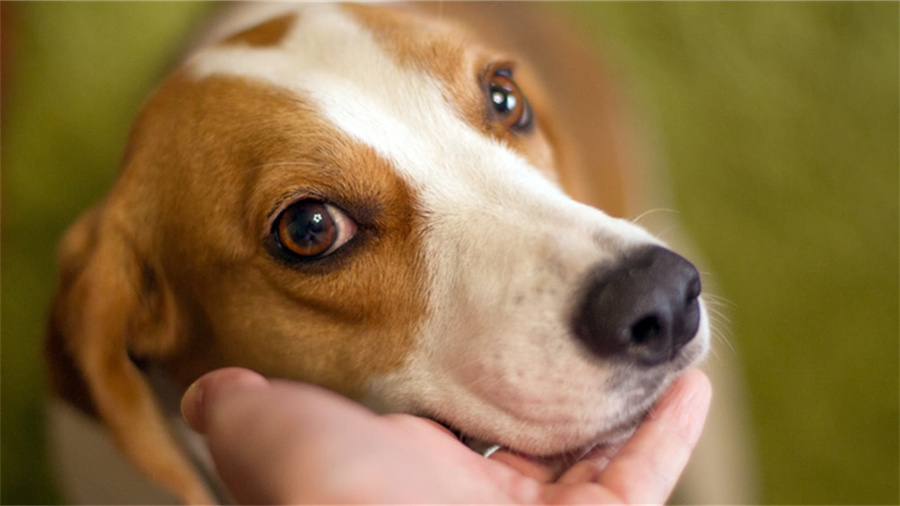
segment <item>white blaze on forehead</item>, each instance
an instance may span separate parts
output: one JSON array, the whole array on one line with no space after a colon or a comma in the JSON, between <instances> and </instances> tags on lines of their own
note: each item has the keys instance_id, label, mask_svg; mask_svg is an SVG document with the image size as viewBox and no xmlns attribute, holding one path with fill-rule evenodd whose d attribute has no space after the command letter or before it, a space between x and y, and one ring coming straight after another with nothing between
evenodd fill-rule
<instances>
[{"instance_id":1,"label":"white blaze on forehead","mask_svg":"<svg viewBox=\"0 0 900 506\"><path fill-rule=\"evenodd\" d=\"M229 75L259 80L293 92L318 106L318 113L335 127L372 148L391 162L408 183L430 201L427 194L436 193L435 197L464 194L503 173L522 184L534 179L530 189L542 193L558 191L517 153L473 130L454 109L445 97L438 80L417 69L403 68L380 45L369 31L339 6L324 4L298 5L296 23L280 45L275 47L252 47L237 45L215 46L202 50L188 62L196 76ZM460 71L472 72L473 86L477 86L475 72L473 68Z\"/></svg>"}]
</instances>

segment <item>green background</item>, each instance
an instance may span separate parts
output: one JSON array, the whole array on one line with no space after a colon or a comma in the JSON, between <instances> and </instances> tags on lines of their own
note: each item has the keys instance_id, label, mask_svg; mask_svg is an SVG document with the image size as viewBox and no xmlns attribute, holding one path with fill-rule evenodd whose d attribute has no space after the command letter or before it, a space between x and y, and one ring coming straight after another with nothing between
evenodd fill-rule
<instances>
[{"instance_id":1,"label":"green background","mask_svg":"<svg viewBox=\"0 0 900 506\"><path fill-rule=\"evenodd\" d=\"M654 140L655 157L668 171L682 224L705 259L732 323L726 337L745 376L759 478L759 498L768 504L900 503L900 408L900 294L900 209L900 39L900 4L892 2L628 3L570 3L561 7L591 38L626 91L643 131ZM43 384L40 361L43 320L55 278L54 248L64 228L111 186L131 118L179 46L179 36L211 5L192 3L3 3L2 173L2 453L1 503L48 503L60 500L51 487L43 438Z\"/></svg>"}]
</instances>

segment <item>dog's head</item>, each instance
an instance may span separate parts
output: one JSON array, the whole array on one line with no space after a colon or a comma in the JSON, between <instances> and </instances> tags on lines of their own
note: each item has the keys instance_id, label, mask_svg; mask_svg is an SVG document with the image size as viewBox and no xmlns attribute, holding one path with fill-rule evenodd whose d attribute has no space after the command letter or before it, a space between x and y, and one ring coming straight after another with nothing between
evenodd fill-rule
<instances>
[{"instance_id":1,"label":"dog's head","mask_svg":"<svg viewBox=\"0 0 900 506\"><path fill-rule=\"evenodd\" d=\"M190 471L173 450L138 364L155 363L186 384L207 370L226 365L244 366L268 375L317 383L362 401L379 410L411 412L437 419L469 437L535 455L556 454L626 436L673 377L705 353L709 337L696 269L639 227L568 198L559 183L570 179L551 107L523 62L479 44L455 27L380 8L312 5L271 15L193 53L153 96L135 123L119 181L106 199L71 229L62 247L63 283L55 301L48 350L55 364L56 388L98 414L140 465L188 500L201 500Z\"/></svg>"}]
</instances>

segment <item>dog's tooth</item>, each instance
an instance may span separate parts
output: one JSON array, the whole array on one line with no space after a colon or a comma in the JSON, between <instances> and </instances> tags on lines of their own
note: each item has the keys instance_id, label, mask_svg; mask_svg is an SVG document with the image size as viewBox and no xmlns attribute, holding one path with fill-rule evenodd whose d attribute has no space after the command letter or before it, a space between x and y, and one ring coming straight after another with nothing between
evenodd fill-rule
<instances>
[{"instance_id":1,"label":"dog's tooth","mask_svg":"<svg viewBox=\"0 0 900 506\"><path fill-rule=\"evenodd\" d=\"M470 437L462 436L460 439L465 445L475 452L480 454L486 458L501 448L500 445L484 442Z\"/></svg>"},{"instance_id":2,"label":"dog's tooth","mask_svg":"<svg viewBox=\"0 0 900 506\"><path fill-rule=\"evenodd\" d=\"M501 445L491 445L481 452L480 452L484 458L489 458L492 454L501 449Z\"/></svg>"}]
</instances>

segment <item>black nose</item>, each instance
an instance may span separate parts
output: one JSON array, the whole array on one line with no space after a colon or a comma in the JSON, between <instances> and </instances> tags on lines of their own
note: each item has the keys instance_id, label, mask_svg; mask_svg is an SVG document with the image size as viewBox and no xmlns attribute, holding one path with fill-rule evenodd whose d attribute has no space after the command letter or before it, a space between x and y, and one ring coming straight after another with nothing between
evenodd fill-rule
<instances>
[{"instance_id":1,"label":"black nose","mask_svg":"<svg viewBox=\"0 0 900 506\"><path fill-rule=\"evenodd\" d=\"M594 354L604 358L628 360L644 365L654 365L673 359L681 348L693 338L699 328L700 314L699 296L701 291L700 275L694 265L670 250L657 246L650 246L631 252L614 264L601 266L590 276L581 307L576 313L574 325L576 334Z\"/></svg>"}]
</instances>

